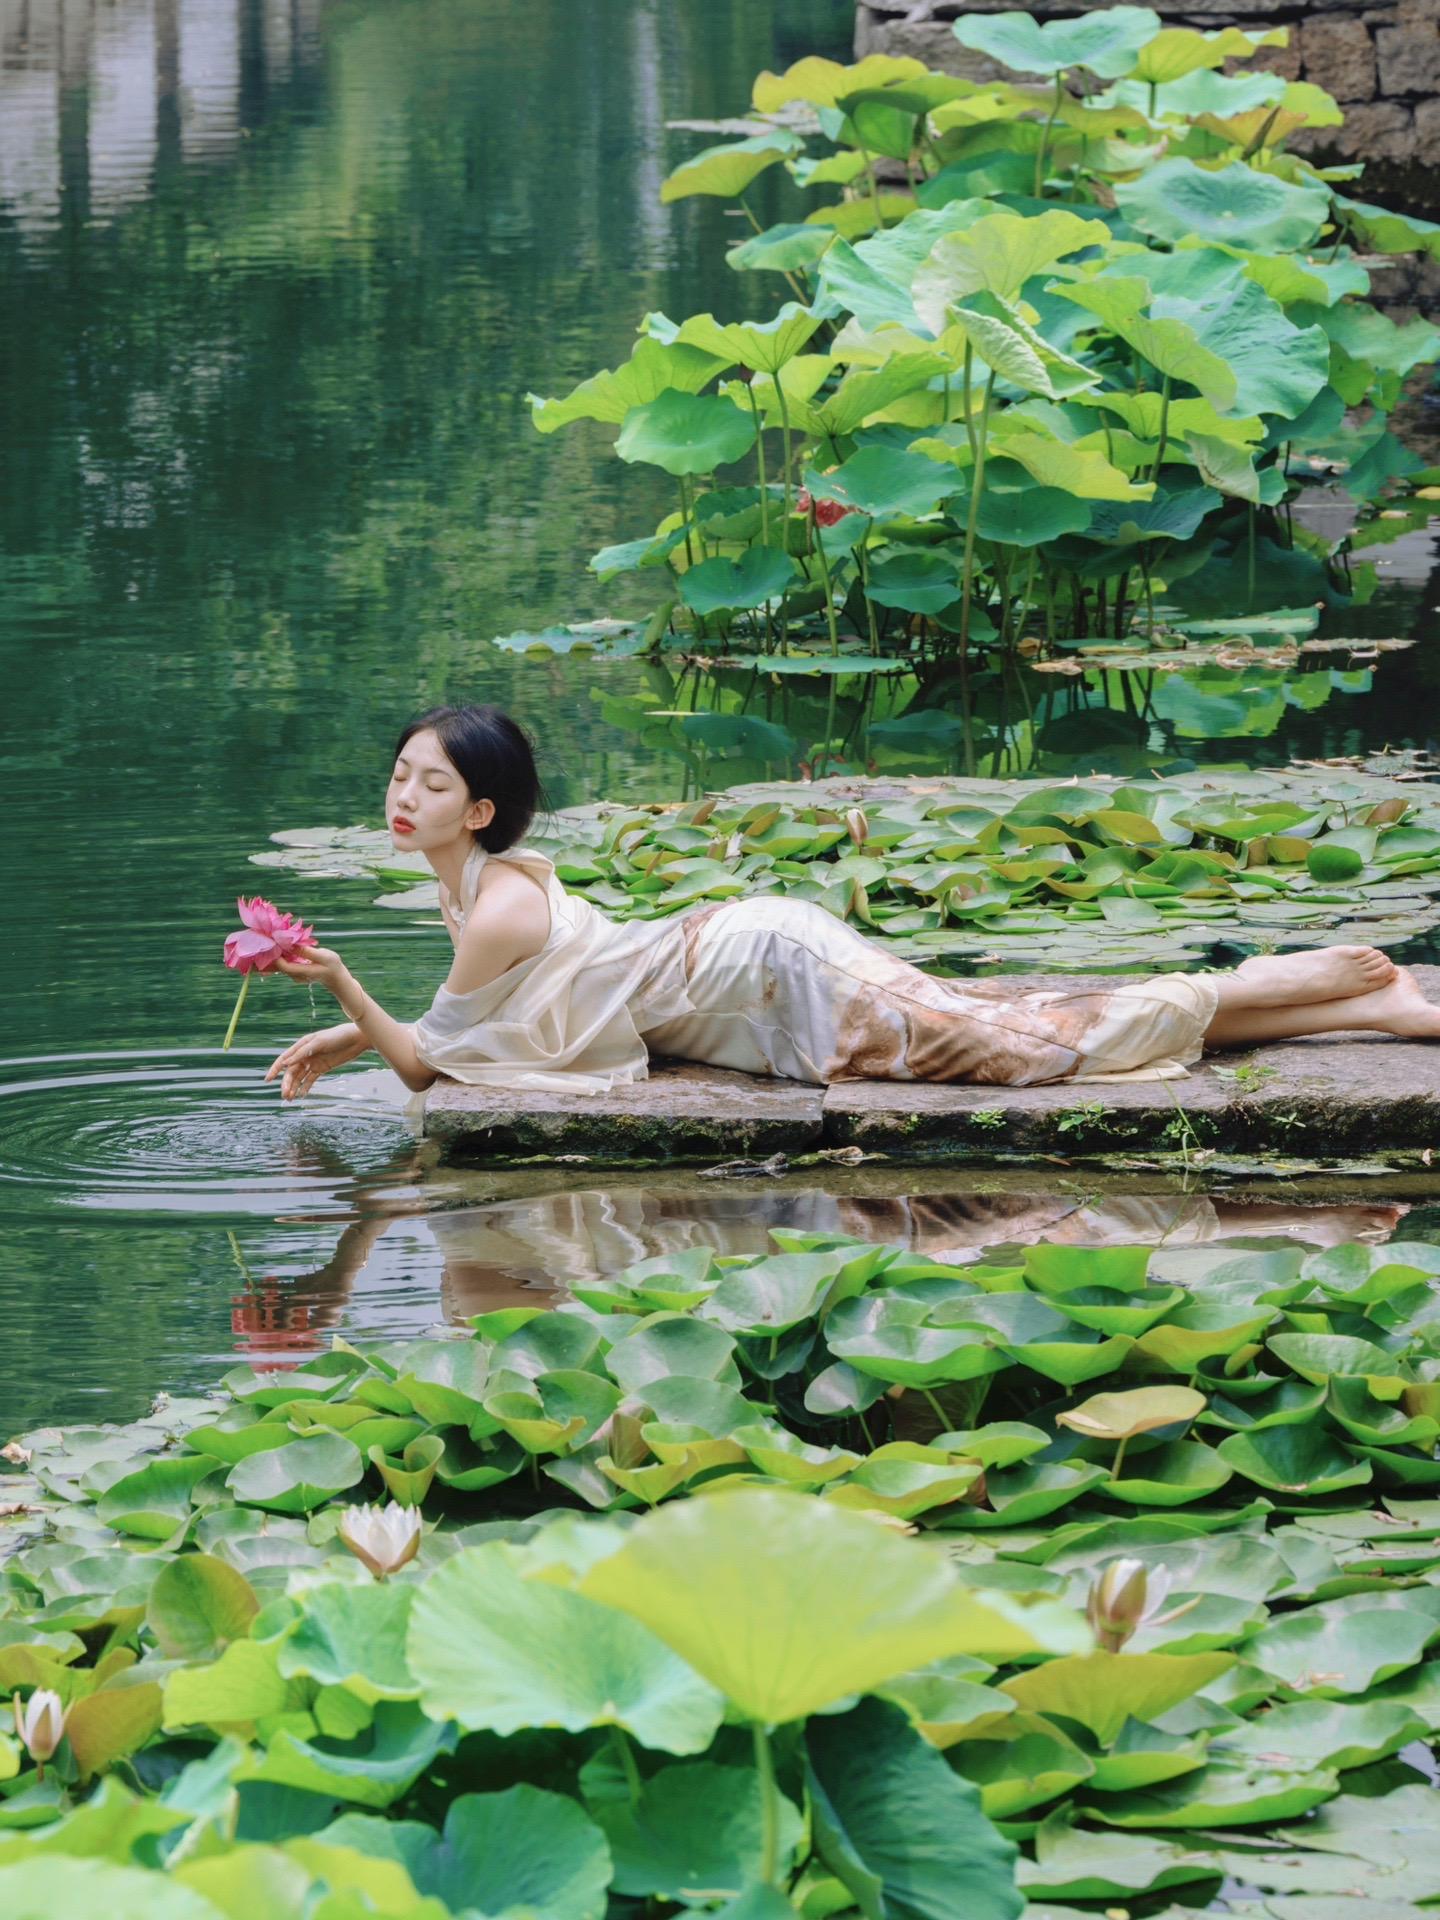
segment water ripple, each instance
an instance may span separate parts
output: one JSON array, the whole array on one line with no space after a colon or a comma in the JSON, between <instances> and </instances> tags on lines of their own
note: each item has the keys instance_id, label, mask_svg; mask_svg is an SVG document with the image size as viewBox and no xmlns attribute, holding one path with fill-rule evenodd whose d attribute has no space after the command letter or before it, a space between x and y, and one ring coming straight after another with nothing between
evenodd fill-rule
<instances>
[{"instance_id":1,"label":"water ripple","mask_svg":"<svg viewBox=\"0 0 1440 1920\"><path fill-rule=\"evenodd\" d=\"M238 1050L218 1065L211 1049L48 1055L0 1060L0 1180L9 1213L48 1213L57 1208L148 1213L269 1214L294 1208L344 1208L357 1187L406 1183L415 1173L416 1144L400 1112L348 1097L339 1088L303 1103L281 1103L276 1086L261 1082L254 1061L270 1058L256 1050Z\"/></svg>"}]
</instances>

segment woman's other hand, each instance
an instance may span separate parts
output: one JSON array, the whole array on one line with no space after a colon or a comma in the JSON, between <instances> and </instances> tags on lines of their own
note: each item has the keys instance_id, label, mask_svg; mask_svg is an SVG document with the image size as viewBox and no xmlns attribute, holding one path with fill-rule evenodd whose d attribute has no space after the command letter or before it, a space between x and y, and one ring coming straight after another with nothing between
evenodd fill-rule
<instances>
[{"instance_id":1,"label":"woman's other hand","mask_svg":"<svg viewBox=\"0 0 1440 1920\"><path fill-rule=\"evenodd\" d=\"M345 1023L305 1035L279 1054L263 1077L268 1081L281 1074L281 1099L289 1100L304 1094L322 1074L349 1063L368 1050L369 1044L354 1023Z\"/></svg>"}]
</instances>

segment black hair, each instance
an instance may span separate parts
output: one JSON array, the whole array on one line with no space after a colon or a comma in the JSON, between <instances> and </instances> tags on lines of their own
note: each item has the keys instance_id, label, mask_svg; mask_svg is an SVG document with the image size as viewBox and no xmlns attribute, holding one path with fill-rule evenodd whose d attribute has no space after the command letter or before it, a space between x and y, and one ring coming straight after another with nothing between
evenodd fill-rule
<instances>
[{"instance_id":1,"label":"black hair","mask_svg":"<svg viewBox=\"0 0 1440 1920\"><path fill-rule=\"evenodd\" d=\"M433 730L442 749L464 781L472 800L491 799L495 810L489 825L473 831L476 842L489 853L503 853L523 838L539 809L548 809L536 764L533 743L523 728L503 710L490 704L434 707L409 721L401 732L394 754L398 760L409 740L420 731Z\"/></svg>"}]
</instances>

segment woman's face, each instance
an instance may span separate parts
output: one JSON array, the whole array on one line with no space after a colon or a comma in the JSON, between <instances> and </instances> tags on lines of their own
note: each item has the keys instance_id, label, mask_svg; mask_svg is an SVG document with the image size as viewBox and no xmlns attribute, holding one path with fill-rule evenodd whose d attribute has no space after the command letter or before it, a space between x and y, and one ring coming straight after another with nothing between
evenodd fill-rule
<instances>
[{"instance_id":1,"label":"woman's face","mask_svg":"<svg viewBox=\"0 0 1440 1920\"><path fill-rule=\"evenodd\" d=\"M435 732L426 728L407 740L394 766L386 795L386 819L395 845L411 850L429 852L449 845L473 829L484 826L494 811L487 801L476 802L470 796L463 779L445 753Z\"/></svg>"}]
</instances>

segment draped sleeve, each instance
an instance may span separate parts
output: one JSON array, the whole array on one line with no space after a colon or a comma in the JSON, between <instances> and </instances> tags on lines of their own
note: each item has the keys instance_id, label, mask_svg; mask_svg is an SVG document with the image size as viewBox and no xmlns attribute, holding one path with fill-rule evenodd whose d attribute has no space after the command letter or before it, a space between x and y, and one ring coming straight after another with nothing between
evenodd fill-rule
<instances>
[{"instance_id":1,"label":"draped sleeve","mask_svg":"<svg viewBox=\"0 0 1440 1920\"><path fill-rule=\"evenodd\" d=\"M543 949L472 992L456 994L441 985L430 1007L412 1029L419 1060L439 1073L468 1085L593 1094L648 1077L648 1052L641 1029L692 1010L685 986L683 935L677 918L616 924L589 902L566 893L545 855L516 848L498 857L522 867L544 885L551 912L551 929ZM466 873L460 906L463 915L472 907L483 856Z\"/></svg>"}]
</instances>

